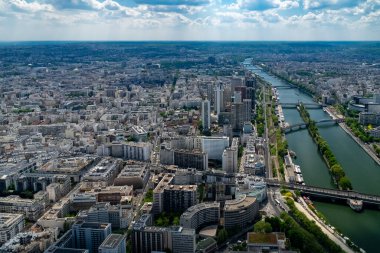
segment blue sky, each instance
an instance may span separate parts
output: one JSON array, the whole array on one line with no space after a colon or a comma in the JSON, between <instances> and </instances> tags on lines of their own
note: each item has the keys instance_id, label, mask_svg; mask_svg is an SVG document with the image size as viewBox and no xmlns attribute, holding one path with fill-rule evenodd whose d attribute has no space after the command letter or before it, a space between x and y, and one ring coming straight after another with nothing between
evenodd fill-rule
<instances>
[{"instance_id":1,"label":"blue sky","mask_svg":"<svg viewBox=\"0 0 380 253\"><path fill-rule=\"evenodd\" d=\"M0 0L0 40L6 41L23 40L380 40L380 0Z\"/></svg>"}]
</instances>

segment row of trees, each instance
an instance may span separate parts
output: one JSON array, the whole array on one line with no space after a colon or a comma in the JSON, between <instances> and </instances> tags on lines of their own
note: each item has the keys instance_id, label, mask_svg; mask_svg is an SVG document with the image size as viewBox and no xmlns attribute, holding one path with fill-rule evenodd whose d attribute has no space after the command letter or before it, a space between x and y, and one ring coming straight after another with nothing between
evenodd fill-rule
<instances>
[{"instance_id":1,"label":"row of trees","mask_svg":"<svg viewBox=\"0 0 380 253\"><path fill-rule=\"evenodd\" d=\"M347 125L351 130L354 134L356 136L362 141L367 143L370 142L379 141L380 139L378 138L374 138L374 137L369 135L368 133L364 128L358 121L357 119L353 118L346 118L345 122L346 122ZM370 129L370 126L369 127Z\"/></svg>"},{"instance_id":2,"label":"row of trees","mask_svg":"<svg viewBox=\"0 0 380 253\"><path fill-rule=\"evenodd\" d=\"M377 156L380 157L380 147L378 145L374 144L373 143L373 147L375 151Z\"/></svg>"},{"instance_id":3,"label":"row of trees","mask_svg":"<svg viewBox=\"0 0 380 253\"><path fill-rule=\"evenodd\" d=\"M262 137L264 133L265 124L265 120L263 107L261 104L257 106L256 111L256 116L255 121L256 119L256 124L258 135Z\"/></svg>"},{"instance_id":4,"label":"row of trees","mask_svg":"<svg viewBox=\"0 0 380 253\"><path fill-rule=\"evenodd\" d=\"M340 189L347 190L352 190L352 185L349 179L346 175L342 167L338 162L335 156L331 150L326 140L323 139L319 133L318 129L315 122L311 118L309 113L303 105L301 104L299 108L300 114L304 122L308 124L308 130L310 134L313 138L318 147L318 149L323 156L330 170L330 172L334 179Z\"/></svg>"},{"instance_id":5,"label":"row of trees","mask_svg":"<svg viewBox=\"0 0 380 253\"><path fill-rule=\"evenodd\" d=\"M254 225L254 231L258 233L284 232L289 240L287 243L287 248L298 250L302 253L305 252L322 252L339 253L343 252L341 248L329 239L319 228L319 227L309 220L295 208L291 208L290 215L285 212L282 213L280 217L267 217L263 220L258 222Z\"/></svg>"},{"instance_id":6,"label":"row of trees","mask_svg":"<svg viewBox=\"0 0 380 253\"><path fill-rule=\"evenodd\" d=\"M339 253L344 252L338 245L328 238L328 237L314 222L310 220L301 212L296 208L293 199L288 198L287 203L290 209L289 215L284 213L280 216L285 220L285 225L284 229L292 236L293 236L293 240L291 239L292 244L297 243L295 244L301 243L302 247L306 247L306 253L307 252L326 252ZM308 246L314 247L314 250L309 250L306 246L308 239L316 241L318 244L315 243ZM298 226L307 232L302 231ZM301 248L301 251L303 251L305 248ZM293 230L292 234L289 230Z\"/></svg>"},{"instance_id":7,"label":"row of trees","mask_svg":"<svg viewBox=\"0 0 380 253\"><path fill-rule=\"evenodd\" d=\"M275 134L276 134L277 152L277 156L279 164L279 172L280 172L283 177L284 175L284 156L287 155L288 149L288 143L286 139L284 138L280 129L277 129Z\"/></svg>"}]
</instances>

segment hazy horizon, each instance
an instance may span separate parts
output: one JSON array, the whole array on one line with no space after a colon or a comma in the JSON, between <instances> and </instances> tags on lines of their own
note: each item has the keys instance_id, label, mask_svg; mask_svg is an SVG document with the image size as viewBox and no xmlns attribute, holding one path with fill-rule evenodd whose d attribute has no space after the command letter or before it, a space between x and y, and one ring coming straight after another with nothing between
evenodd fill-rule
<instances>
[{"instance_id":1,"label":"hazy horizon","mask_svg":"<svg viewBox=\"0 0 380 253\"><path fill-rule=\"evenodd\" d=\"M56 43L54 42L61 43L83 43L88 42L90 43L95 42L99 42L99 43L103 42L108 43L116 42L135 43L165 42L172 43L172 42L177 43L182 43L180 42L189 43L208 43L206 42L215 43L376 43L380 43L380 39L378 40L0 40L0 44L17 43Z\"/></svg>"}]
</instances>

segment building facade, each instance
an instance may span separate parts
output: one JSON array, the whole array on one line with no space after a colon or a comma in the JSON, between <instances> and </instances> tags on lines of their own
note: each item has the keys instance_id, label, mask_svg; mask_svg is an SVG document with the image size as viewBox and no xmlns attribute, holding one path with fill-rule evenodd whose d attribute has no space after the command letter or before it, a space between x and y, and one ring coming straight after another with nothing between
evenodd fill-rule
<instances>
[{"instance_id":1,"label":"building facade","mask_svg":"<svg viewBox=\"0 0 380 253\"><path fill-rule=\"evenodd\" d=\"M4 213L0 213L0 244L1 244L5 242L14 237L17 233L21 232L24 227L24 217L22 214Z\"/></svg>"},{"instance_id":2,"label":"building facade","mask_svg":"<svg viewBox=\"0 0 380 253\"><path fill-rule=\"evenodd\" d=\"M73 248L85 249L89 250L89 253L98 253L100 246L103 242L111 233L111 223L103 223L89 222L77 221L72 227L73 244Z\"/></svg>"},{"instance_id":3,"label":"building facade","mask_svg":"<svg viewBox=\"0 0 380 253\"><path fill-rule=\"evenodd\" d=\"M0 197L0 212L13 213L19 213L24 214L26 218L35 221L41 216L44 210L44 203L41 203L43 202L32 199L23 199L18 196L9 195L11 196L4 197Z\"/></svg>"},{"instance_id":4,"label":"building facade","mask_svg":"<svg viewBox=\"0 0 380 253\"><path fill-rule=\"evenodd\" d=\"M99 253L126 253L126 242L125 237L124 235L116 234L110 234L103 242L100 246L99 249Z\"/></svg>"},{"instance_id":5,"label":"building facade","mask_svg":"<svg viewBox=\"0 0 380 253\"><path fill-rule=\"evenodd\" d=\"M206 100L203 100L201 106L201 113L202 119L201 117L202 122L202 126L204 131L208 131L210 129L211 125L211 120L210 101Z\"/></svg>"},{"instance_id":6,"label":"building facade","mask_svg":"<svg viewBox=\"0 0 380 253\"><path fill-rule=\"evenodd\" d=\"M208 225L217 224L219 223L220 215L220 202L205 202L190 207L182 214L180 218L180 225L186 228L191 228L197 230L204 227Z\"/></svg>"},{"instance_id":7,"label":"building facade","mask_svg":"<svg viewBox=\"0 0 380 253\"><path fill-rule=\"evenodd\" d=\"M165 187L164 192L164 211L169 212L181 212L194 205L197 204L197 185L169 185Z\"/></svg>"},{"instance_id":8,"label":"building facade","mask_svg":"<svg viewBox=\"0 0 380 253\"><path fill-rule=\"evenodd\" d=\"M245 195L240 195L237 199L231 200L227 200L223 209L224 215L223 219L224 221L224 226L226 229L239 228L244 228L253 222L255 218L258 213L259 208L259 204L256 198Z\"/></svg>"}]
</instances>

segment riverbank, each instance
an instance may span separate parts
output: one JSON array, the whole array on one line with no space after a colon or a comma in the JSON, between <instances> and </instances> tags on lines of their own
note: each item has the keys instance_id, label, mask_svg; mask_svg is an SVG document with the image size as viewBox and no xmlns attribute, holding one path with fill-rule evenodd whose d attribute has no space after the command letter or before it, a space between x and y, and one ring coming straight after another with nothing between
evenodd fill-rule
<instances>
[{"instance_id":1,"label":"riverbank","mask_svg":"<svg viewBox=\"0 0 380 253\"><path fill-rule=\"evenodd\" d=\"M345 239L340 236L332 229L329 227L314 214L307 206L307 205L302 198L298 198L300 199L300 203L296 202L297 201L294 202L297 209L305 215L309 220L314 221L317 226L321 229L324 234L328 236L330 240L331 240L342 248L345 252L350 253L356 253L350 247L345 244Z\"/></svg>"},{"instance_id":2,"label":"riverbank","mask_svg":"<svg viewBox=\"0 0 380 253\"><path fill-rule=\"evenodd\" d=\"M260 64L259 66L264 70L268 72L279 79L284 81L296 87L303 92L307 94L311 97L316 100L317 99L316 96L315 92L313 91L309 88L301 84L295 82L276 73L270 68L264 64Z\"/></svg>"},{"instance_id":3,"label":"riverbank","mask_svg":"<svg viewBox=\"0 0 380 253\"><path fill-rule=\"evenodd\" d=\"M352 139L354 139L357 144L360 145L363 150L379 165L380 165L380 159L375 153L369 146L369 144L366 144L353 134L350 128L344 123L339 123L339 125L346 133L350 135ZM329 108L327 106L325 110L333 119L341 118Z\"/></svg>"},{"instance_id":4,"label":"riverbank","mask_svg":"<svg viewBox=\"0 0 380 253\"><path fill-rule=\"evenodd\" d=\"M331 148L352 180L356 191L369 194L380 195L380 190L378 183L380 180L380 173L379 166L363 149L355 140L338 125L326 127L321 127L320 132L329 143ZM360 213L354 212L351 208L346 205L339 205L335 203L323 202L315 201L313 206L325 216L329 223L335 227L356 244L369 253L379 253L376 243L380 237L380 212L377 210L366 209ZM289 144L289 148L297 153L297 163L302 167L302 174L306 185L328 188L335 188L331 180L331 174L317 147L307 131L297 131L286 134L286 138ZM278 91L281 103L295 103L300 102L309 103L313 102L312 98L308 95L296 89L283 89L279 88ZM274 87L287 85L286 82L268 73L260 68L252 66L247 66L253 72L269 83ZM284 109L283 113L286 120L290 124L298 124L303 122L298 111L291 109ZM327 115L322 109L309 110L312 116L315 121L325 120Z\"/></svg>"}]
</instances>

